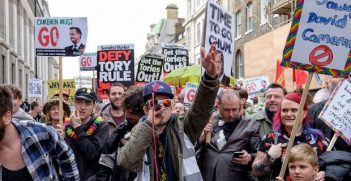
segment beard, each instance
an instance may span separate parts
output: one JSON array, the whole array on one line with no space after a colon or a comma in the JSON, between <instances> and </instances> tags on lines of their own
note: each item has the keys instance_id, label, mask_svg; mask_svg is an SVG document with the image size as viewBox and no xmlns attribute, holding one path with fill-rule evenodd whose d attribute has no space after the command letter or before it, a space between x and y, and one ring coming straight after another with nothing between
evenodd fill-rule
<instances>
[{"instance_id":1,"label":"beard","mask_svg":"<svg viewBox=\"0 0 351 181\"><path fill-rule=\"evenodd\" d=\"M114 110L118 110L121 109L121 106L114 104L116 103L111 102L111 104L110 104L112 109Z\"/></svg>"}]
</instances>

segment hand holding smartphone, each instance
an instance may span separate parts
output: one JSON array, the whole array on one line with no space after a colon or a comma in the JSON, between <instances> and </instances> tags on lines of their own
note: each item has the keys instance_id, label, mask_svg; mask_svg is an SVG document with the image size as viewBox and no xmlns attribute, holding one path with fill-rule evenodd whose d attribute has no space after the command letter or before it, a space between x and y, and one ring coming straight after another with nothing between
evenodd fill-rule
<instances>
[{"instance_id":1,"label":"hand holding smartphone","mask_svg":"<svg viewBox=\"0 0 351 181\"><path fill-rule=\"evenodd\" d=\"M233 153L233 158L238 158L245 153L242 151L238 151Z\"/></svg>"}]
</instances>

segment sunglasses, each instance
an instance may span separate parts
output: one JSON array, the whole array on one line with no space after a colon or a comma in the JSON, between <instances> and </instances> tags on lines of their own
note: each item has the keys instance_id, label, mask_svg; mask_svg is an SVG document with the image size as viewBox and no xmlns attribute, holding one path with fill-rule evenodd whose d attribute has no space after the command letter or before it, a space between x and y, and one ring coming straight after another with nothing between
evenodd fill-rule
<instances>
[{"instance_id":1,"label":"sunglasses","mask_svg":"<svg viewBox=\"0 0 351 181\"><path fill-rule=\"evenodd\" d=\"M158 101L157 102L155 108L157 110L161 109L160 105L161 106L168 108L172 106L172 99L167 99L157 100L153 101L152 99L148 101L147 100L146 107L147 105L148 109L152 109L150 108L154 107L154 102Z\"/></svg>"}]
</instances>

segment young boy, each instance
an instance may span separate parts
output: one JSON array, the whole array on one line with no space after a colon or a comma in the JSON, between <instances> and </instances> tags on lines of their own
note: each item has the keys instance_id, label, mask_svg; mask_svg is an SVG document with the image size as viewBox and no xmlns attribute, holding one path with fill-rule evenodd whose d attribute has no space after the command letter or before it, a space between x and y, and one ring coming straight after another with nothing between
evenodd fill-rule
<instances>
[{"instance_id":1,"label":"young boy","mask_svg":"<svg viewBox=\"0 0 351 181\"><path fill-rule=\"evenodd\" d=\"M288 163L289 175L291 181L313 181L315 178L319 170L317 153L316 153L310 145L303 143L292 147L291 152ZM282 181L284 180L278 177L277 178L278 181Z\"/></svg>"}]
</instances>

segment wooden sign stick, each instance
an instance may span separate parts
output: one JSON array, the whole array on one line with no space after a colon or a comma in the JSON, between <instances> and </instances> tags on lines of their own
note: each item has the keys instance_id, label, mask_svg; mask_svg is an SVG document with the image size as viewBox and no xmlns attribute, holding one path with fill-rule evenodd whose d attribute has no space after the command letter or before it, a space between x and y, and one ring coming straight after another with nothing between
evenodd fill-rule
<instances>
[{"instance_id":1,"label":"wooden sign stick","mask_svg":"<svg viewBox=\"0 0 351 181\"><path fill-rule=\"evenodd\" d=\"M59 125L63 126L63 83L62 76L63 78L62 71L63 73L62 68L62 57L59 57Z\"/></svg>"},{"instance_id":2,"label":"wooden sign stick","mask_svg":"<svg viewBox=\"0 0 351 181\"><path fill-rule=\"evenodd\" d=\"M206 138L205 142L206 140L206 144L210 144L211 140L211 132L206 132L208 133L205 133ZM208 123L213 123L213 112L212 114Z\"/></svg>"},{"instance_id":3,"label":"wooden sign stick","mask_svg":"<svg viewBox=\"0 0 351 181\"><path fill-rule=\"evenodd\" d=\"M339 135L337 134L339 133L334 133L333 137L330 142L326 150L327 151L331 151L334 146L335 143Z\"/></svg>"},{"instance_id":4,"label":"wooden sign stick","mask_svg":"<svg viewBox=\"0 0 351 181\"><path fill-rule=\"evenodd\" d=\"M297 116L295 120L295 125L294 123L293 129L290 136L288 145L286 153L279 175L279 177L284 178L285 173L290 155L292 146L293 146L294 142L298 129L299 129L303 119L303 110L305 103L308 91L312 80L313 75L314 74L310 72L308 77L307 82L304 89L299 107Z\"/></svg>"}]
</instances>

